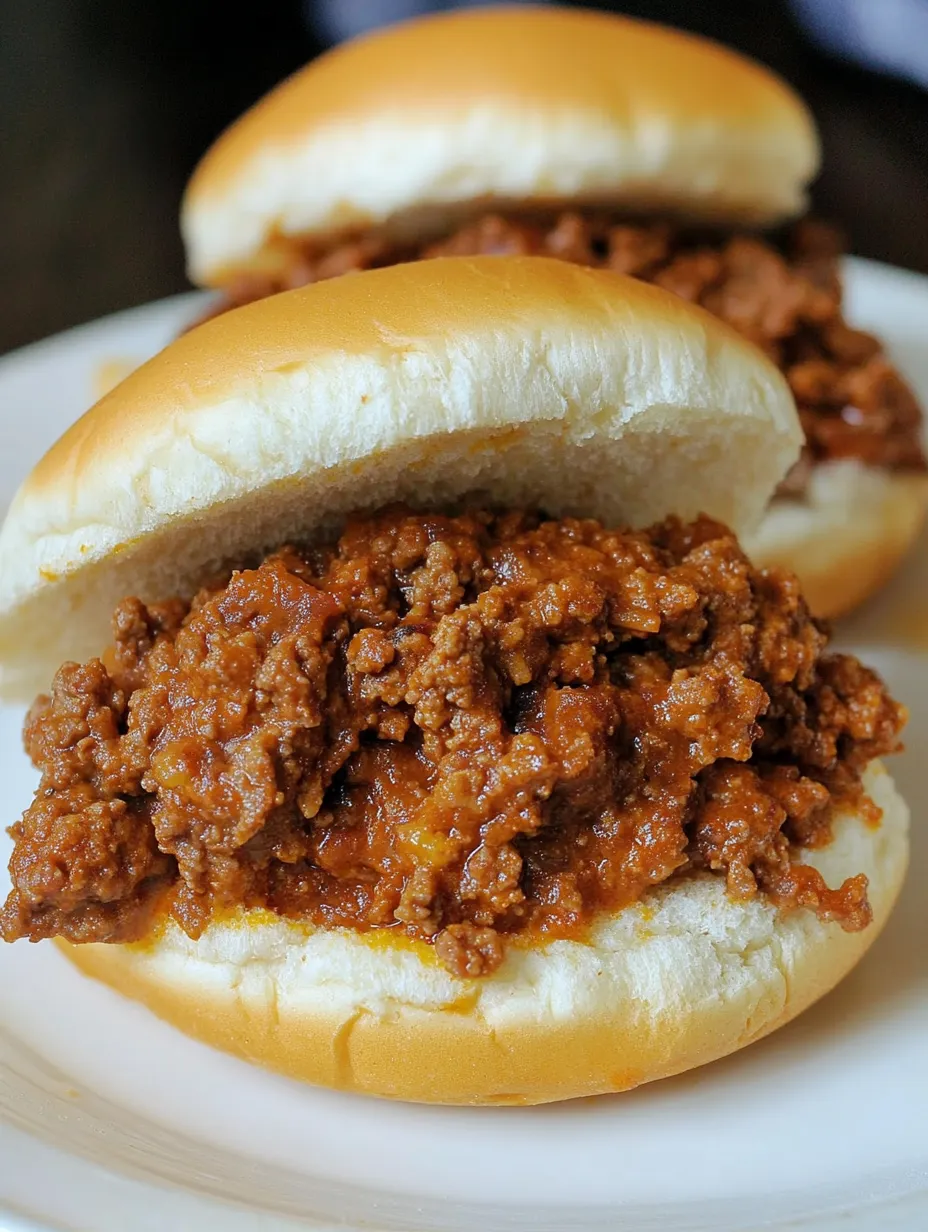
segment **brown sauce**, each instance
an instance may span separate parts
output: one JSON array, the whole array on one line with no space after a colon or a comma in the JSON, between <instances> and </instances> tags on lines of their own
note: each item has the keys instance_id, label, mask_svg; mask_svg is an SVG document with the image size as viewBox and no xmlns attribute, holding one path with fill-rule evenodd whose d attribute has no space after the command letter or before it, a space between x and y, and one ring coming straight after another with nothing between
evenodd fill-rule
<instances>
[{"instance_id":1,"label":"brown sauce","mask_svg":"<svg viewBox=\"0 0 928 1232\"><path fill-rule=\"evenodd\" d=\"M785 909L805 907L854 931L871 918L862 875L830 889L815 870L795 863L799 848L827 843L835 804L875 810L862 795L860 773L871 759L896 748L904 714L875 675L851 657L826 653L826 632L810 616L790 575L754 570L729 532L706 518L688 526L671 520L644 532L610 530L593 521L545 521L526 513L425 515L394 509L350 521L338 543L322 550L287 548L203 591L190 603L123 601L114 615L114 645L102 660L64 665L27 720L24 741L43 778L33 804L13 829L12 892L0 916L4 938L62 936L76 942L141 939L165 909L194 937L215 913L244 904L323 926L397 929L414 940L434 942L438 958L455 974L480 976L500 964L507 936L579 936L600 911L622 908L661 883L704 869L724 878L735 897L763 894Z\"/></svg>"}]
</instances>

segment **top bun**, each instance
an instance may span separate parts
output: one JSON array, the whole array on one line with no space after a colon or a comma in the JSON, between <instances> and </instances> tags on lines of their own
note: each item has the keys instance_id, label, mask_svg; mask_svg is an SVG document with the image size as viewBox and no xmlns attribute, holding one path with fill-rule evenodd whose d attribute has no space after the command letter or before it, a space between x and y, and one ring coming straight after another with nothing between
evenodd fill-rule
<instances>
[{"instance_id":1,"label":"top bun","mask_svg":"<svg viewBox=\"0 0 928 1232\"><path fill-rule=\"evenodd\" d=\"M470 495L494 504L541 506L552 514L581 513L619 524L646 524L674 512L686 518L705 510L738 529L752 525L799 451L803 435L785 379L765 357L716 318L653 286L552 259L487 257L423 261L331 280L231 311L181 337L108 394L64 435L24 481L0 534L0 690L17 697L45 686L62 660L96 655L108 641L108 621L115 604L131 593L147 601L192 593L214 570L281 543L335 528L348 512L399 499L426 508Z\"/></svg>"},{"instance_id":2,"label":"top bun","mask_svg":"<svg viewBox=\"0 0 928 1232\"><path fill-rule=\"evenodd\" d=\"M278 87L229 128L200 162L188 189L181 215L190 275L199 284L219 286L244 271L271 270L282 261L281 239L304 238L321 242L372 228L403 238L426 238L469 210L498 203L547 205L586 202L640 209L661 209L730 222L770 223L803 210L806 186L818 168L819 148L813 121L796 93L770 71L712 42L650 23L589 11L523 6L461 11L402 24L346 44L321 57Z\"/></svg>"}]
</instances>

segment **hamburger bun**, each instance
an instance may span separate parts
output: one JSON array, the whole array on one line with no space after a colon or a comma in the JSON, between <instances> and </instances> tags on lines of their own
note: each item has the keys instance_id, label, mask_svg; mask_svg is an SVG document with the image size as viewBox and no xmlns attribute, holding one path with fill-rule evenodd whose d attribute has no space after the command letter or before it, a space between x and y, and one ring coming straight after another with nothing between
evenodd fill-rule
<instances>
[{"instance_id":1,"label":"hamburger bun","mask_svg":"<svg viewBox=\"0 0 928 1232\"><path fill-rule=\"evenodd\" d=\"M346 44L324 55L275 89L225 132L200 162L187 191L181 216L190 276L196 284L220 287L241 274L276 270L294 239L327 242L347 234L376 231L394 238L424 238L471 211L497 205L597 204L634 210L664 210L724 222L769 224L803 211L806 187L818 169L819 147L813 122L801 99L770 71L710 41L641 21L583 10L523 6L473 9L402 24Z\"/></svg>"},{"instance_id":2,"label":"hamburger bun","mask_svg":"<svg viewBox=\"0 0 928 1232\"><path fill-rule=\"evenodd\" d=\"M463 11L405 23L347 44L317 60L277 88L228 129L203 159L190 182L181 213L191 279L206 286L227 287L250 275L284 276L294 261L293 242L327 245L354 234L381 234L392 241L414 243L456 227L469 213L508 208L603 206L633 211L675 213L733 225L773 223L801 211L820 158L813 121L800 99L769 71L711 42L635 19L574 9L522 6ZM897 568L925 520L928 478L845 462L817 465L803 499L775 500L763 527L745 543L758 563L784 566L797 574L815 614L833 619L850 611L880 589Z\"/></svg>"},{"instance_id":3,"label":"hamburger bun","mask_svg":"<svg viewBox=\"0 0 928 1232\"><path fill-rule=\"evenodd\" d=\"M743 529L751 526L799 451L801 434L788 387L770 361L716 319L651 286L552 260L484 258L420 262L324 283L234 311L179 339L103 399L46 456L19 491L0 537L0 658L6 691L19 694L47 680L61 659L100 651L113 605L127 593L151 600L194 591L210 571L259 550L325 531L347 512L397 498L438 506L481 492L500 505L530 503L637 524L705 509ZM891 910L907 860L907 810L879 765L871 764L864 784L884 813L879 827L853 812L836 819L833 842L805 855L832 884L861 871L869 877L874 923L851 934L803 909L782 915L760 897L736 903L718 875L677 875L626 910L602 914L584 941L513 942L497 972L477 980L451 976L425 948L381 932L307 928L262 911L218 917L196 942L168 923L143 945L61 945L81 968L211 1044L289 1075L349 1090L436 1103L525 1104L625 1089L721 1057L786 1022L840 980L870 945Z\"/></svg>"},{"instance_id":4,"label":"hamburger bun","mask_svg":"<svg viewBox=\"0 0 928 1232\"><path fill-rule=\"evenodd\" d=\"M426 260L321 283L228 313L179 338L102 399L61 438L22 484L0 533L0 693L28 701L64 660L89 658L106 645L112 609L129 593L146 600L193 593L212 571L290 539L333 529L351 511L402 499L422 508L473 494L498 505L538 504L554 515L577 512L616 524L645 525L674 512L686 518L705 511L741 531L753 524L801 447L801 429L785 379L761 353L712 316L646 284L548 258Z\"/></svg>"},{"instance_id":5,"label":"hamburger bun","mask_svg":"<svg viewBox=\"0 0 928 1232\"><path fill-rule=\"evenodd\" d=\"M758 566L787 568L798 576L809 608L819 617L833 619L849 613L874 594L893 576L920 532L928 505L928 477L919 473L886 471L851 460L817 464L812 470L802 499L775 498L757 529L743 536L743 546Z\"/></svg>"},{"instance_id":6,"label":"hamburger bun","mask_svg":"<svg viewBox=\"0 0 928 1232\"><path fill-rule=\"evenodd\" d=\"M395 941L391 934L305 928L266 913L245 913L213 924L196 943L173 924L150 943L129 946L60 944L67 956L85 972L149 1006L155 1013L198 1039L289 1076L342 1090L430 1103L525 1105L626 1090L716 1060L783 1026L839 982L873 943L893 907L908 861L908 811L882 767L873 764L864 786L884 811L878 828L855 815L839 819L832 843L805 856L833 884L864 870L869 879L874 921L864 932L848 933L805 910L784 915L757 898L739 903L728 896L722 879L709 875L679 879L650 892L641 902L602 919L585 942L562 940L526 947L511 945L500 969L478 980L459 980L439 967L428 945Z\"/></svg>"}]
</instances>

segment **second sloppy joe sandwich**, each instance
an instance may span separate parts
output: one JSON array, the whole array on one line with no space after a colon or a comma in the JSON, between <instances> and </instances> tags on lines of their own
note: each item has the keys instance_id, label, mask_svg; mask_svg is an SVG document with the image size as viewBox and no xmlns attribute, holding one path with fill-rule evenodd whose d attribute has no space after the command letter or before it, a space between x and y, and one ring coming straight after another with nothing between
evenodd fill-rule
<instances>
[{"instance_id":1,"label":"second sloppy joe sandwich","mask_svg":"<svg viewBox=\"0 0 928 1232\"><path fill-rule=\"evenodd\" d=\"M844 316L840 240L803 211L820 156L814 121L802 100L768 69L708 40L624 16L549 5L490 6L434 15L376 32L333 49L275 89L230 127L204 156L185 193L182 221L191 278L222 293L217 309L346 272L439 255L545 255L641 277L712 311L766 351L788 378L807 438L803 453L775 491L766 517L746 541L758 563L784 565L797 573L815 614L833 617L853 609L889 579L923 525L928 496L920 404L875 337L850 327Z\"/></svg>"},{"instance_id":2,"label":"second sloppy joe sandwich","mask_svg":"<svg viewBox=\"0 0 928 1232\"><path fill-rule=\"evenodd\" d=\"M26 715L24 743L42 777L33 803L13 829L12 888L0 915L5 940L57 938L77 965L212 1044L306 1081L397 1098L450 1103L531 1103L625 1089L721 1057L780 1026L833 986L864 953L889 914L907 865L907 810L878 759L896 749L904 715L875 674L848 655L831 654L791 575L755 569L737 544L798 454L802 437L787 385L772 363L717 319L647 284L550 259L454 258L397 266L284 294L223 315L180 339L109 394L59 441L21 487L0 536L0 684L10 697L49 687Z\"/></svg>"}]
</instances>

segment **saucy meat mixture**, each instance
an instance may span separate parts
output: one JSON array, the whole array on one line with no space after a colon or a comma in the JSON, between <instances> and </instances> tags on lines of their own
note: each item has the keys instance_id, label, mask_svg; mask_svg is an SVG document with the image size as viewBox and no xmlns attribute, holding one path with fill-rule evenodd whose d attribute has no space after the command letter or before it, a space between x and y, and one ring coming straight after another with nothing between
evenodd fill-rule
<instances>
[{"instance_id":1,"label":"saucy meat mixture","mask_svg":"<svg viewBox=\"0 0 928 1232\"><path fill-rule=\"evenodd\" d=\"M63 936L78 943L143 938L167 912L195 938L213 914L245 904L315 924L394 929L434 943L438 959L455 974L477 977L498 967L507 935L579 936L598 912L632 903L653 887L697 869L719 875L738 899L761 893L784 909L807 908L851 931L871 919L864 875L829 889L817 871L794 860L798 849L828 843L834 806L851 805L878 823L879 811L862 793L861 772L871 759L896 749L904 715L875 674L847 655L825 654L826 633L810 615L790 574L754 570L729 531L708 519L632 532L606 529L596 521L547 521L524 513L421 515L397 508L350 521L336 545L312 550L289 547L201 591L191 603L123 601L113 617L114 644L101 661L64 665L25 721L25 747L43 776L34 803L13 828L12 890L0 917L3 938Z\"/></svg>"},{"instance_id":2,"label":"saucy meat mixture","mask_svg":"<svg viewBox=\"0 0 928 1232\"><path fill-rule=\"evenodd\" d=\"M412 259L443 255L547 255L618 272L652 282L708 309L762 348L786 374L798 405L807 441L805 453L779 494L801 496L814 461L851 458L881 468L919 470L926 468L921 439L921 411L916 398L872 335L848 327L843 317L839 267L841 243L834 230L807 220L778 238L693 232L664 222L630 223L578 211L544 219L488 214L441 241L416 249L398 249L370 236L321 251L289 244L284 276L241 278L217 311L333 276Z\"/></svg>"}]
</instances>

